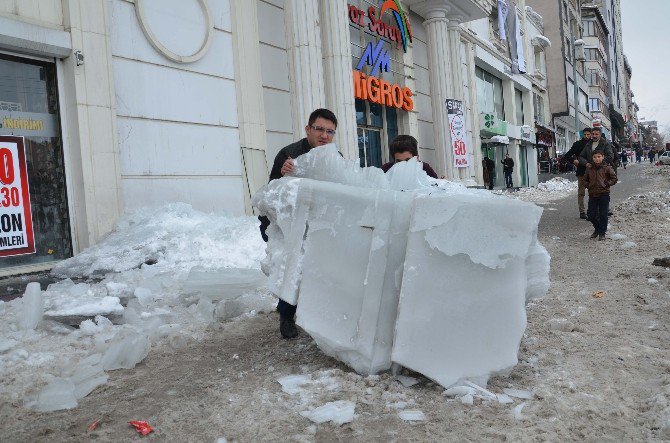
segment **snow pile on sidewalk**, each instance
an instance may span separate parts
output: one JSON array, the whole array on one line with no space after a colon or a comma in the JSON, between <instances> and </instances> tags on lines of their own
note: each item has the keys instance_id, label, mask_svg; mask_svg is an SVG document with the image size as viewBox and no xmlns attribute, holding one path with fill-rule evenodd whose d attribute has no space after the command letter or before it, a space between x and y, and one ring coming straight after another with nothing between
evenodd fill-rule
<instances>
[{"instance_id":1,"label":"snow pile on sidewalk","mask_svg":"<svg viewBox=\"0 0 670 443\"><path fill-rule=\"evenodd\" d=\"M562 177L555 177L548 181L538 184L537 187L521 188L516 193L504 193L513 198L519 199L523 201L539 203L561 199L569 195L577 190L578 185L577 181L571 181Z\"/></svg>"},{"instance_id":2,"label":"snow pile on sidewalk","mask_svg":"<svg viewBox=\"0 0 670 443\"><path fill-rule=\"evenodd\" d=\"M37 283L30 284L24 297L0 305L0 397L16 402L22 399L26 406L43 411L77 407L77 401L108 380L107 371L123 368L130 369L145 358L153 344L164 343L177 349L187 346L189 341L200 339L209 325L250 313L273 310L275 298L265 290L266 279L259 269L265 247L258 230L258 219L251 217L232 218L223 215L201 213L184 204L173 204L159 209L141 211L123 218L115 230L99 243L57 266L53 271L55 275L66 278L41 291Z\"/></svg>"}]
</instances>

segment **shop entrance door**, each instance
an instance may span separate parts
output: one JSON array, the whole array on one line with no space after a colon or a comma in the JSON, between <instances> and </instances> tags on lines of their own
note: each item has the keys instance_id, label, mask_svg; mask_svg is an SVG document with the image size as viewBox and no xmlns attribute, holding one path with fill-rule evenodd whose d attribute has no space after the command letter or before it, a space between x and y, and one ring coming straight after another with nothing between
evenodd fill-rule
<instances>
[{"instance_id":1,"label":"shop entrance door","mask_svg":"<svg viewBox=\"0 0 670 443\"><path fill-rule=\"evenodd\" d=\"M25 154L35 252L17 256L0 241L0 271L11 272L11 268L37 265L72 257L71 233L66 188L63 148L59 116L58 95L55 63L0 54L0 136L24 136Z\"/></svg>"},{"instance_id":2,"label":"shop entrance door","mask_svg":"<svg viewBox=\"0 0 670 443\"><path fill-rule=\"evenodd\" d=\"M495 172L494 187L505 187L503 168L502 167L502 160L504 159L504 155L507 151L507 146L498 144L488 143L482 143L482 158L487 156L494 161L495 167Z\"/></svg>"},{"instance_id":3,"label":"shop entrance door","mask_svg":"<svg viewBox=\"0 0 670 443\"><path fill-rule=\"evenodd\" d=\"M528 171L527 152L527 148L524 146L520 146L519 151L519 158L520 166L519 164L520 178L521 184L520 182L519 186L524 187L528 187Z\"/></svg>"}]
</instances>

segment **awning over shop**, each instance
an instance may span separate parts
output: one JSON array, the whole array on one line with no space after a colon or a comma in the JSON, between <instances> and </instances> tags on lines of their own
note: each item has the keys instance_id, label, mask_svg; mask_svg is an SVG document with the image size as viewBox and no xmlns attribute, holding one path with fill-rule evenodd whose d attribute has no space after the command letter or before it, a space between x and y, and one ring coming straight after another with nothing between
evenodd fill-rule
<instances>
[{"instance_id":1,"label":"awning over shop","mask_svg":"<svg viewBox=\"0 0 670 443\"><path fill-rule=\"evenodd\" d=\"M536 145L550 147L554 145L555 135L554 130L538 123L536 123Z\"/></svg>"},{"instance_id":2,"label":"awning over shop","mask_svg":"<svg viewBox=\"0 0 670 443\"><path fill-rule=\"evenodd\" d=\"M611 103L609 108L610 112L610 120L611 118L613 128L612 128L614 133L615 132L615 128L618 129L622 129L624 128L626 124L624 119L622 115L618 112L617 112L612 104Z\"/></svg>"}]
</instances>

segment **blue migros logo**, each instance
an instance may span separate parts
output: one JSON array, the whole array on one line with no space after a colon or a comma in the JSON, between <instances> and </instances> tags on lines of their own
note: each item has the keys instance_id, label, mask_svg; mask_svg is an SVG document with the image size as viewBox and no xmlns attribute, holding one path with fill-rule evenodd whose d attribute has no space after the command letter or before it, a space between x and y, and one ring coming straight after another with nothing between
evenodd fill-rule
<instances>
[{"instance_id":1,"label":"blue migros logo","mask_svg":"<svg viewBox=\"0 0 670 443\"><path fill-rule=\"evenodd\" d=\"M388 50L384 50L383 47L384 41L380 39L375 47L371 41L367 46L361 58L357 67L357 70L361 71L365 63L373 68L369 75L376 77L380 69L386 72L390 72L390 55Z\"/></svg>"}]
</instances>

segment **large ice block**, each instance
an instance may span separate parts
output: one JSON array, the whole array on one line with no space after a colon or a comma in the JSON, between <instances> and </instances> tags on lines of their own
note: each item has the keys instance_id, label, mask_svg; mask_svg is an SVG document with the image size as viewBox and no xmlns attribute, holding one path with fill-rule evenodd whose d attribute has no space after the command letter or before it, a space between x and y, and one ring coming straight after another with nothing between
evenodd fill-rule
<instances>
[{"instance_id":1,"label":"large ice block","mask_svg":"<svg viewBox=\"0 0 670 443\"><path fill-rule=\"evenodd\" d=\"M421 373L447 387L463 378L483 378L516 364L518 347L526 326L525 302L528 283L527 256L537 245L536 232L542 210L537 206L519 201L467 195L434 196L415 198L409 232L393 352L393 361Z\"/></svg>"},{"instance_id":2,"label":"large ice block","mask_svg":"<svg viewBox=\"0 0 670 443\"><path fill-rule=\"evenodd\" d=\"M25 331L34 330L42 319L44 310L42 293L41 291L40 284L36 282L32 282L27 285L26 290L23 296L22 301L23 310L21 320L22 327Z\"/></svg>"},{"instance_id":3,"label":"large ice block","mask_svg":"<svg viewBox=\"0 0 670 443\"><path fill-rule=\"evenodd\" d=\"M323 352L344 362L363 375L388 370L393 362L409 367L447 386L465 377L480 380L515 364L519 344L526 325L525 301L545 294L549 286L549 255L536 239L541 207L427 177L415 159L397 164L385 175L373 168L362 168L340 157L333 145L315 149L295 160L297 178L286 177L269 183L254 196L253 205L269 218L267 257L263 264L272 293L291 304L297 304L297 323L310 334Z\"/></svg>"}]
</instances>

